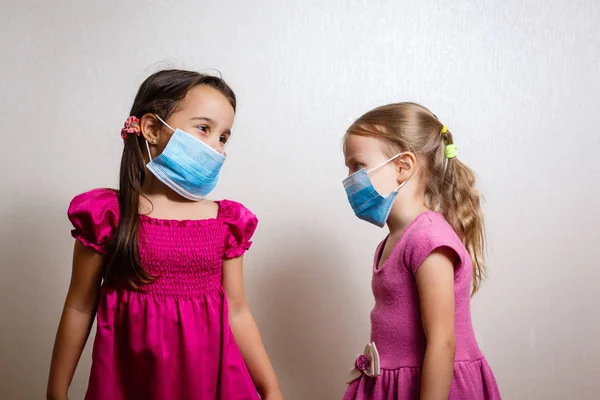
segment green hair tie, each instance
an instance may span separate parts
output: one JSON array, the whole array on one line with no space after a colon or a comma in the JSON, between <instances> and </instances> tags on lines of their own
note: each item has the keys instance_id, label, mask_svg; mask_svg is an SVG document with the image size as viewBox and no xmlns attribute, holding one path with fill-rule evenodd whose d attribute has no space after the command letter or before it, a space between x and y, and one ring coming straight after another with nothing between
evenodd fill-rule
<instances>
[{"instance_id":1,"label":"green hair tie","mask_svg":"<svg viewBox=\"0 0 600 400\"><path fill-rule=\"evenodd\" d=\"M445 157L448 159L452 159L456 157L457 155L457 149L456 145L452 144L449 144L445 146Z\"/></svg>"}]
</instances>

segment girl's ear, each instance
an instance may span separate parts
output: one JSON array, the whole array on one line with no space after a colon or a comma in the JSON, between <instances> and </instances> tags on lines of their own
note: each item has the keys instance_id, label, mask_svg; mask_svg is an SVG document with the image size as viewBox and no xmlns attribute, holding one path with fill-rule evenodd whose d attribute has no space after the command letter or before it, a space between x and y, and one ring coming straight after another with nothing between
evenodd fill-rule
<instances>
[{"instance_id":1,"label":"girl's ear","mask_svg":"<svg viewBox=\"0 0 600 400\"><path fill-rule=\"evenodd\" d=\"M411 152L406 152L394 160L396 168L397 183L399 185L408 180L415 172L417 164L416 163L416 156Z\"/></svg>"},{"instance_id":2,"label":"girl's ear","mask_svg":"<svg viewBox=\"0 0 600 400\"><path fill-rule=\"evenodd\" d=\"M160 140L162 124L153 114L149 113L143 115L140 122L141 133L148 143L153 144L157 144Z\"/></svg>"}]
</instances>

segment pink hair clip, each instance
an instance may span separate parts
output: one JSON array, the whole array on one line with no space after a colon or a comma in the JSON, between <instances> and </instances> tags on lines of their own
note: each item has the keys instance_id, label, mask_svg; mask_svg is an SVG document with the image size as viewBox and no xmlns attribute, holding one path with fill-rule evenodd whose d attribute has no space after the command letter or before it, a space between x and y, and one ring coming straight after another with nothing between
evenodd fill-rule
<instances>
[{"instance_id":1,"label":"pink hair clip","mask_svg":"<svg viewBox=\"0 0 600 400\"><path fill-rule=\"evenodd\" d=\"M141 129L139 124L140 122L139 118L138 118L134 116L129 116L131 117L128 117L121 132L121 137L126 140L127 136L127 135L134 134L137 136L141 136Z\"/></svg>"}]
</instances>

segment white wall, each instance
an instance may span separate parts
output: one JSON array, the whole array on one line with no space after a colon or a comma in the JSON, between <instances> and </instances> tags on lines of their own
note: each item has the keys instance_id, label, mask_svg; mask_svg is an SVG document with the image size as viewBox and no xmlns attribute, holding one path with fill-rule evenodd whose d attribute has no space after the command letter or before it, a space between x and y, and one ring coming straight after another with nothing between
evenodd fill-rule
<instances>
[{"instance_id":1,"label":"white wall","mask_svg":"<svg viewBox=\"0 0 600 400\"><path fill-rule=\"evenodd\" d=\"M562 1L285 1L47 1L1 1L0 126L2 130L0 146L0 318L0 399L36 399L43 398L52 344L70 273L71 240L65 212L72 195L94 187L115 186L121 149L120 130L138 85L149 74L164 66L220 69L240 99L234 138L217 195L242 201L257 213L262 220L246 265L249 298L287 399L335 399L341 396L348 367L369 336L370 266L375 245L385 233L354 218L340 182L346 175L339 140L352 120L374 106L393 101L413 100L429 106L453 131L462 158L478 172L487 203L490 279L473 301L474 322L479 341L494 370L505 399L596 399L600 397L599 245L600 196L598 151L600 147L600 3L596 0ZM74 399L83 398L90 364L89 347L82 358L71 392Z\"/></svg>"}]
</instances>

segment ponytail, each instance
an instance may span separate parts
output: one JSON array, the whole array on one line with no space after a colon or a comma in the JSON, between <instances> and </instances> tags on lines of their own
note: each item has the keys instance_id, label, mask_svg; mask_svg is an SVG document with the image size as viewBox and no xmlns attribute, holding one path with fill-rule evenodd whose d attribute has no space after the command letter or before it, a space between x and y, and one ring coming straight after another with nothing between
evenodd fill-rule
<instances>
[{"instance_id":1,"label":"ponytail","mask_svg":"<svg viewBox=\"0 0 600 400\"><path fill-rule=\"evenodd\" d=\"M440 211L458 235L470 254L473 266L472 295L477 292L486 276L487 272L484 261L485 245L485 235L484 220L480 202L481 198L479 191L475 188L475 176L471 169L456 158L447 159L447 166L445 171L441 193Z\"/></svg>"},{"instance_id":2,"label":"ponytail","mask_svg":"<svg viewBox=\"0 0 600 400\"><path fill-rule=\"evenodd\" d=\"M118 199L120 212L119 226L111 242L111 255L107 267L107 280L112 284L126 283L133 289L139 290L141 285L153 282L156 278L148 273L141 265L139 254L139 208L141 191L145 176L145 164L141 149L144 138L131 135L125 139L120 172Z\"/></svg>"}]
</instances>

